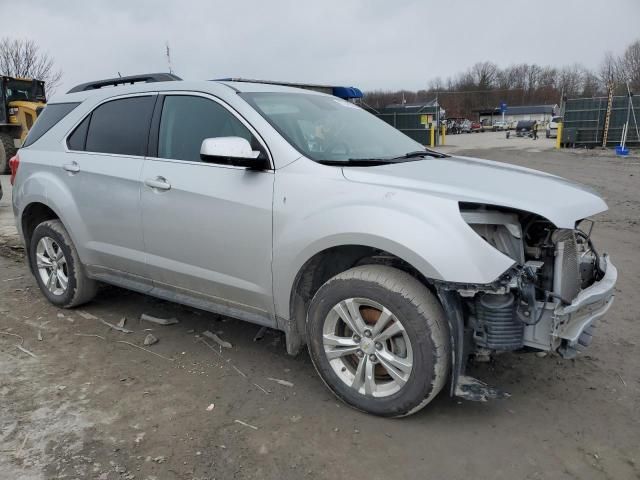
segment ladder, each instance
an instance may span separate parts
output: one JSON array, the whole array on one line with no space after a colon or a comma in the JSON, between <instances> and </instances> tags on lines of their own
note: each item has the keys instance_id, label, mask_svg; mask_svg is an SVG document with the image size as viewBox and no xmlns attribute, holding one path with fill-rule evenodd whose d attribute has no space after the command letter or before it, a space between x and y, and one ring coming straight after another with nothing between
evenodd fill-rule
<instances>
[{"instance_id":1,"label":"ladder","mask_svg":"<svg viewBox=\"0 0 640 480\"><path fill-rule=\"evenodd\" d=\"M608 96L607 109L605 118L605 122L603 135L603 139L602 148L606 148L607 144L609 127L613 101L613 82L610 82L608 88Z\"/></svg>"}]
</instances>

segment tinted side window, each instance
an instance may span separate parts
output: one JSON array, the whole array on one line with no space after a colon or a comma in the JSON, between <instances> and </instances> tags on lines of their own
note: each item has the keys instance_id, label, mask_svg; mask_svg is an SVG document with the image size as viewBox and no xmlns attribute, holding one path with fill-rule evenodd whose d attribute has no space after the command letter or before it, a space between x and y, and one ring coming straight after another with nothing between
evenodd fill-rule
<instances>
[{"instance_id":1,"label":"tinted side window","mask_svg":"<svg viewBox=\"0 0 640 480\"><path fill-rule=\"evenodd\" d=\"M175 95L170 95L165 98L163 106L159 132L158 157L194 161L200 161L200 148L203 140L207 138L237 136L247 139L256 150L257 143L248 129L234 116L222 106L211 100L202 97Z\"/></svg>"},{"instance_id":2,"label":"tinted side window","mask_svg":"<svg viewBox=\"0 0 640 480\"><path fill-rule=\"evenodd\" d=\"M61 103L57 104L48 104L40 114L27 136L23 146L26 147L32 144L40 138L50 129L75 108L80 104L78 103Z\"/></svg>"},{"instance_id":3,"label":"tinted side window","mask_svg":"<svg viewBox=\"0 0 640 480\"><path fill-rule=\"evenodd\" d=\"M71 150L81 151L85 149L85 144L89 123L92 115L89 115L76 127L72 134L68 137L67 142L68 148Z\"/></svg>"},{"instance_id":4,"label":"tinted side window","mask_svg":"<svg viewBox=\"0 0 640 480\"><path fill-rule=\"evenodd\" d=\"M129 155L144 156L146 152L150 122L156 96L141 96L115 100L102 104L93 111L89 125L86 141L86 151Z\"/></svg>"}]
</instances>

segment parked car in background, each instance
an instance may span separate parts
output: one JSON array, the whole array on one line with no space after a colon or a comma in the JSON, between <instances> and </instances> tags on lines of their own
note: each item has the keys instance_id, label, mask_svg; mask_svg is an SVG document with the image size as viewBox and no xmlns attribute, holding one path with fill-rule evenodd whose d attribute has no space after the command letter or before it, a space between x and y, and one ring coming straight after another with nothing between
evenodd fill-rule
<instances>
[{"instance_id":1,"label":"parked car in background","mask_svg":"<svg viewBox=\"0 0 640 480\"><path fill-rule=\"evenodd\" d=\"M508 129L506 130L515 130L517 126L518 120L512 120L507 122L508 126Z\"/></svg>"},{"instance_id":2,"label":"parked car in background","mask_svg":"<svg viewBox=\"0 0 640 480\"><path fill-rule=\"evenodd\" d=\"M519 137L532 136L532 132L535 121L531 120L522 120L517 122L516 129L516 136Z\"/></svg>"},{"instance_id":3,"label":"parked car in background","mask_svg":"<svg viewBox=\"0 0 640 480\"><path fill-rule=\"evenodd\" d=\"M471 122L470 129L471 132L473 133L477 133L484 132L484 130L482 124L479 122Z\"/></svg>"},{"instance_id":4,"label":"parked car in background","mask_svg":"<svg viewBox=\"0 0 640 480\"><path fill-rule=\"evenodd\" d=\"M551 120L547 125L546 130L546 138L557 138L558 124L563 122L563 117L559 116L554 116Z\"/></svg>"},{"instance_id":5,"label":"parked car in background","mask_svg":"<svg viewBox=\"0 0 640 480\"><path fill-rule=\"evenodd\" d=\"M489 119L482 119L480 122L483 131L491 131L492 129L492 125Z\"/></svg>"},{"instance_id":6,"label":"parked car in background","mask_svg":"<svg viewBox=\"0 0 640 480\"><path fill-rule=\"evenodd\" d=\"M460 133L460 130L458 122L454 119L449 119L446 121L447 133L449 135L451 135Z\"/></svg>"},{"instance_id":7,"label":"parked car in background","mask_svg":"<svg viewBox=\"0 0 640 480\"><path fill-rule=\"evenodd\" d=\"M497 121L493 123L493 131L504 131L509 129L508 124L508 122L504 121Z\"/></svg>"},{"instance_id":8,"label":"parked car in background","mask_svg":"<svg viewBox=\"0 0 640 480\"><path fill-rule=\"evenodd\" d=\"M460 129L461 133L471 133L472 131L472 123L469 119L465 119L460 122Z\"/></svg>"},{"instance_id":9,"label":"parked car in background","mask_svg":"<svg viewBox=\"0 0 640 480\"><path fill-rule=\"evenodd\" d=\"M80 85L49 103L31 130L12 167L13 210L30 269L45 299L60 308L73 308L94 298L99 281L283 331L288 353L295 355L306 345L319 376L336 396L361 411L398 418L425 407L446 385L448 393L472 400L494 398L500 393L466 374L468 356L529 349L556 352L569 359L592 341L592 322L606 313L613 301L617 270L591 241L592 222L583 220L608 209L596 192L552 175L509 164L432 152L355 104L321 93L271 84L231 81L167 81L168 73L102 80ZM101 302L118 301L112 294Z\"/></svg>"}]
</instances>

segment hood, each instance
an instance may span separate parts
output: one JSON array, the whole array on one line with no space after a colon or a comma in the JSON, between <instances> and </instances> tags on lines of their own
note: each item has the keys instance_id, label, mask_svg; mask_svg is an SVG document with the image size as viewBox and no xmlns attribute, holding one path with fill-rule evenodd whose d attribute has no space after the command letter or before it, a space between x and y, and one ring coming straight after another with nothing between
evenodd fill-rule
<instances>
[{"instance_id":1,"label":"hood","mask_svg":"<svg viewBox=\"0 0 640 480\"><path fill-rule=\"evenodd\" d=\"M603 211L607 209L607 205L599 195L590 188L544 172L498 162L466 157L428 158L427 159L373 167L343 167L344 177L351 181L412 190L447 198L460 202L469 202L508 207L537 214L547 219L560 228L574 228L575 222Z\"/></svg>"}]
</instances>

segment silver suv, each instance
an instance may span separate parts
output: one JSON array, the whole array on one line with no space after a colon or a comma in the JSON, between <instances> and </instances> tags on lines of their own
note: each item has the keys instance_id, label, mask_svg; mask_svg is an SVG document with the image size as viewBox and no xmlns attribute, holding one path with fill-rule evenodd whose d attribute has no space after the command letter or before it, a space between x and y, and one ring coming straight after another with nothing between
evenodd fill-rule
<instances>
[{"instance_id":1,"label":"silver suv","mask_svg":"<svg viewBox=\"0 0 640 480\"><path fill-rule=\"evenodd\" d=\"M591 237L591 216L608 208L595 192L552 175L505 164L431 152L355 104L330 95L270 84L227 81L186 82L151 74L142 82L105 89L106 81L82 85L47 105L12 164L13 208L32 271L44 295L55 305L69 309L92 299L100 281L284 331L288 353L297 354L306 343L319 375L335 395L354 407L380 416L410 415L431 401L446 386L450 394L479 401L502 393L464 373L468 356L519 350L554 351L569 359L591 341L593 322L611 307L617 273L608 256L597 251Z\"/></svg>"}]
</instances>

